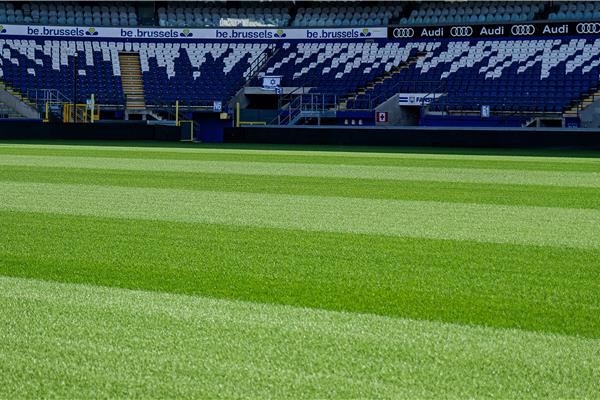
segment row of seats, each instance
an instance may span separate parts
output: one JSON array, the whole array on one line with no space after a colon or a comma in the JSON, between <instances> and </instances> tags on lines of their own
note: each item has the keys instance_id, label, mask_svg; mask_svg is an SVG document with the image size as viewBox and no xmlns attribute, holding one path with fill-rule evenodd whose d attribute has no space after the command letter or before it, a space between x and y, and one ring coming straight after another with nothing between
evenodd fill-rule
<instances>
[{"instance_id":1,"label":"row of seats","mask_svg":"<svg viewBox=\"0 0 600 400\"><path fill-rule=\"evenodd\" d=\"M136 9L132 6L115 5L111 6L95 6L63 3L45 2L37 2L25 3L18 7L9 2L0 2L0 23L10 24L14 23L19 24L70 25L107 26L134 26L138 25Z\"/></svg>"},{"instance_id":2,"label":"row of seats","mask_svg":"<svg viewBox=\"0 0 600 400\"><path fill-rule=\"evenodd\" d=\"M600 2L590 1L572 1L568 2L561 2L557 11L549 14L547 19L554 20L583 20L600 19Z\"/></svg>"},{"instance_id":3,"label":"row of seats","mask_svg":"<svg viewBox=\"0 0 600 400\"><path fill-rule=\"evenodd\" d=\"M378 42L282 42L252 84L259 87L263 75L279 75L284 87L309 87L312 93L326 94L345 103L348 109L371 109L398 93L438 93L443 95L431 105L433 110L476 110L483 103L498 111L561 112L598 87L600 72L600 37L503 40L402 41ZM105 104L124 104L119 57L120 52L137 52L139 56L147 104L171 104L177 99L183 104L196 105L215 100L226 102L242 87L251 70L252 63L275 46L264 43L244 43L224 42L206 43L45 40L0 39L0 78L26 94L35 89L57 89L68 96L75 96L74 75L76 80L77 101L82 102L93 93L99 102Z\"/></svg>"},{"instance_id":4,"label":"row of seats","mask_svg":"<svg viewBox=\"0 0 600 400\"><path fill-rule=\"evenodd\" d=\"M283 44L283 50L271 59L263 74L281 75L282 86L299 86L312 87L312 93L327 93L348 99L347 108L372 109L397 93L430 93L436 91L447 93L434 107L442 108L477 110L483 100L495 110L514 111L518 110L560 112L570 106L584 94L598 86L600 68L600 39L549 39L545 40L488 40L438 41L411 43L313 43ZM409 66L405 64L410 57L417 61ZM257 79L254 84L258 86L261 82Z\"/></svg>"},{"instance_id":5,"label":"row of seats","mask_svg":"<svg viewBox=\"0 0 600 400\"><path fill-rule=\"evenodd\" d=\"M533 20L536 14L544 8L544 3L540 2L531 2L497 1L493 2L483 1L467 2L463 5L454 3L437 1L433 2L421 2L418 7L412 11L409 17L400 19L400 24L426 24L449 23L480 23L503 22L516 22Z\"/></svg>"},{"instance_id":6,"label":"row of seats","mask_svg":"<svg viewBox=\"0 0 600 400\"><path fill-rule=\"evenodd\" d=\"M35 40L22 40L0 39L0 77L22 93L34 98L36 89L57 89L66 97L72 99L76 96L77 102L85 102L93 93L99 103L108 104L123 104L123 96L120 78L120 70L117 50L99 42Z\"/></svg>"},{"instance_id":7,"label":"row of seats","mask_svg":"<svg viewBox=\"0 0 600 400\"><path fill-rule=\"evenodd\" d=\"M297 11L296 17L291 26L297 27L336 26L359 26L363 25L372 26L387 26L393 18L397 19L402 11L403 6L399 4L382 3L372 6L341 6L337 3L325 4L327 5L306 8L301 6Z\"/></svg>"},{"instance_id":8,"label":"row of seats","mask_svg":"<svg viewBox=\"0 0 600 400\"><path fill-rule=\"evenodd\" d=\"M229 8L222 6L207 6L200 3L184 3L170 2L167 8L162 7L158 9L158 22L161 27L249 27L271 27L288 26L291 18L287 8L283 7L272 7L268 6L254 7Z\"/></svg>"},{"instance_id":9,"label":"row of seats","mask_svg":"<svg viewBox=\"0 0 600 400\"><path fill-rule=\"evenodd\" d=\"M372 104L374 99L382 101L397 93L405 91L429 93L436 90L448 94L433 104L435 110L477 110L482 103L491 106L492 110L506 111L549 112L561 112L578 100L582 95L598 87L600 67L600 39L547 39L549 40L474 41L430 42L431 49L424 48L425 53L416 63L392 76L383 83L376 84L357 97L356 102ZM432 86L427 82L436 82L437 88ZM407 82L412 82L409 88Z\"/></svg>"},{"instance_id":10,"label":"row of seats","mask_svg":"<svg viewBox=\"0 0 600 400\"><path fill-rule=\"evenodd\" d=\"M0 39L0 78L25 94L30 93L36 89L56 89L69 98L75 97L75 85L77 102L84 102L94 93L98 102L103 104L122 105L124 100L121 82L120 52L137 52L139 56L147 104L173 104L176 100L185 105L204 105L208 101L227 101L240 89L249 73L252 62L269 48L266 43L183 43L99 41L36 40ZM77 80L74 86L74 74Z\"/></svg>"},{"instance_id":11,"label":"row of seats","mask_svg":"<svg viewBox=\"0 0 600 400\"><path fill-rule=\"evenodd\" d=\"M587 20L600 19L600 1L564 1L560 2L538 1L505 1L476 1L370 2L366 5L336 2L322 3L298 7L291 3L273 5L269 2L261 1L252 4L235 2L231 5L224 1L216 2L202 1L170 2L156 10L155 23L162 27L284 27L386 26L392 24L433 24L519 22L547 18L551 20ZM148 7L134 3L101 3L106 5L99 5L94 2L0 2L0 24L25 24L103 26L139 26L138 8Z\"/></svg>"},{"instance_id":12,"label":"row of seats","mask_svg":"<svg viewBox=\"0 0 600 400\"><path fill-rule=\"evenodd\" d=\"M281 86L296 87L301 86L316 87L318 92L329 93L337 95L344 95L355 90L366 82L392 70L396 66L407 60L411 53L411 49L392 42L386 44L360 43L286 43L278 53L270 60L263 73L259 75L254 84L260 85L260 75L282 75Z\"/></svg>"}]
</instances>

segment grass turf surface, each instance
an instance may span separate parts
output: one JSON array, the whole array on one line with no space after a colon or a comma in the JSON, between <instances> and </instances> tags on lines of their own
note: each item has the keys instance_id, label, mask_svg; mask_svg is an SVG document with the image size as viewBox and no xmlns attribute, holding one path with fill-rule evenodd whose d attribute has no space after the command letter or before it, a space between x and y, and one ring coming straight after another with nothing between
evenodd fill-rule
<instances>
[{"instance_id":1,"label":"grass turf surface","mask_svg":"<svg viewBox=\"0 0 600 400\"><path fill-rule=\"evenodd\" d=\"M487 397L599 397L600 363L600 163L596 153L579 153L568 159L550 151L537 154L469 154L363 151L358 152L312 149L219 148L86 146L0 143L0 273L0 305L5 311L0 318L0 397L85 396L203 396L298 397Z\"/></svg>"}]
</instances>

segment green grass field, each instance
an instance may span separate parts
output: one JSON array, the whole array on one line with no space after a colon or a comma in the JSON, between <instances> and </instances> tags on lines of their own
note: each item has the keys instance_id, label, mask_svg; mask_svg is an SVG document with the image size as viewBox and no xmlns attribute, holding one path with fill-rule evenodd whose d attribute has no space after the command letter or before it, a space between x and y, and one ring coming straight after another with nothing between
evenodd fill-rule
<instances>
[{"instance_id":1,"label":"green grass field","mask_svg":"<svg viewBox=\"0 0 600 400\"><path fill-rule=\"evenodd\" d=\"M557 151L498 151L202 146L27 144L2 142L0 154L0 398L181 397L214 398L600 398L600 153Z\"/></svg>"}]
</instances>

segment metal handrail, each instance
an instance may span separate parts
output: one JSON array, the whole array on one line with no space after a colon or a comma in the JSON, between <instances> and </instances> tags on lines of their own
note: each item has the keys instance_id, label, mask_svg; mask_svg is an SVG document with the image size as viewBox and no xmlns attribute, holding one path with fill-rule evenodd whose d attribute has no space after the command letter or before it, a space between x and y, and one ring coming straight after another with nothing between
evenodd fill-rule
<instances>
[{"instance_id":1,"label":"metal handrail","mask_svg":"<svg viewBox=\"0 0 600 400\"><path fill-rule=\"evenodd\" d=\"M280 109L277 119L277 123L280 125L287 125L292 123L296 118L304 113L323 113L329 111L336 111L339 109L338 100L338 96L335 94L323 93L304 93L296 96L293 100L288 103L286 113L280 112L284 109Z\"/></svg>"},{"instance_id":2,"label":"metal handrail","mask_svg":"<svg viewBox=\"0 0 600 400\"><path fill-rule=\"evenodd\" d=\"M57 89L48 89L44 88L40 89L35 88L31 88L27 90L27 97L38 105L45 105L46 102L57 103L70 103L73 101Z\"/></svg>"},{"instance_id":3,"label":"metal handrail","mask_svg":"<svg viewBox=\"0 0 600 400\"><path fill-rule=\"evenodd\" d=\"M472 113L480 111L482 105L491 105L490 113L494 115L528 115L537 114L562 113L562 111L542 111L520 110L507 110L505 111L494 109L497 104L501 102L500 106L507 105L512 105L519 101L523 101L523 104L533 106L541 102L546 104L549 98L541 96L534 97L530 96L502 96L478 97L466 96L462 97L454 96L450 99L446 96L439 98L433 98L432 102L428 104L429 108L439 103L443 103L449 100L453 103L461 104L470 103L475 105L467 109L450 108L448 106L440 112L451 112L459 115Z\"/></svg>"}]
</instances>

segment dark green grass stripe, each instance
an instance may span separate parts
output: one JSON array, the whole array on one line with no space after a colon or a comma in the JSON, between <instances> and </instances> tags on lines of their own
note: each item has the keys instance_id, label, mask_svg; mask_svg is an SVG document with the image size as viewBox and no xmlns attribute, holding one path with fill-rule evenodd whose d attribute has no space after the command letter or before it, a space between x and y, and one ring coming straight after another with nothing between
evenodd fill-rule
<instances>
[{"instance_id":1,"label":"dark green grass stripe","mask_svg":"<svg viewBox=\"0 0 600 400\"><path fill-rule=\"evenodd\" d=\"M542 157L553 157L566 158L579 157L592 159L600 157L600 149L596 148L472 148L414 147L374 146L313 145L232 143L199 143L154 141L150 140L140 141L82 140L56 140L0 140L0 145L14 146L31 145L36 145L57 148L64 146L75 146L79 148L91 148L99 146L110 148L121 147L130 147L140 149L156 148L167 149L203 149L252 150L299 151L314 151L335 153L340 152L394 154L429 154L452 155L476 155Z\"/></svg>"},{"instance_id":2,"label":"dark green grass stripe","mask_svg":"<svg viewBox=\"0 0 600 400\"><path fill-rule=\"evenodd\" d=\"M306 195L385 199L431 201L509 205L543 206L552 207L600 209L600 188L486 184L414 181L378 180L333 178L250 175L157 172L87 169L72 169L4 166L0 171L0 181L54 183L104 185L131 187L166 188L226 192L237 192Z\"/></svg>"},{"instance_id":3,"label":"dark green grass stripe","mask_svg":"<svg viewBox=\"0 0 600 400\"><path fill-rule=\"evenodd\" d=\"M391 157L372 155L359 156L355 154L348 156L332 156L325 154L263 153L243 152L211 152L205 151L193 152L187 151L183 152L158 150L115 150L108 147L103 149L82 147L75 149L70 148L50 147L39 148L31 147L16 148L0 146L0 155L40 156L95 157L176 160L229 161L311 164L342 165L383 166L444 168L462 168L485 169L578 172L600 172L600 163L595 159L584 160L580 159L576 162L566 162L566 160L532 160L515 158L511 159L485 158L479 158L469 159L464 156L452 158L427 155L404 157Z\"/></svg>"},{"instance_id":4,"label":"dark green grass stripe","mask_svg":"<svg viewBox=\"0 0 600 400\"><path fill-rule=\"evenodd\" d=\"M397 238L371 235L324 233L201 224L174 223L12 212L1 212L0 217L0 275L190 294L328 309L451 322L564 333L596 338L600 338L600 251L512 245L486 244L461 241Z\"/></svg>"}]
</instances>

